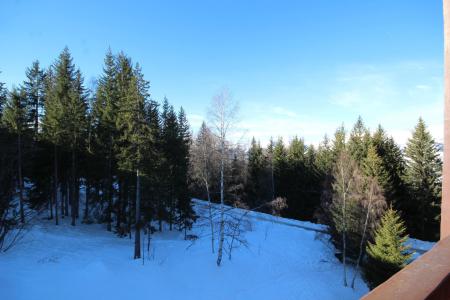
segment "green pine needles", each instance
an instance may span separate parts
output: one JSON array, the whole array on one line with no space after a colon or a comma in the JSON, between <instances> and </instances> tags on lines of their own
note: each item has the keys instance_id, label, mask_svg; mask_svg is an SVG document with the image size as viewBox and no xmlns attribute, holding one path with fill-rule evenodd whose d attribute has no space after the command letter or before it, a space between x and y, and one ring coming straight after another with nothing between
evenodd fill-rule
<instances>
[{"instance_id":1,"label":"green pine needles","mask_svg":"<svg viewBox=\"0 0 450 300\"><path fill-rule=\"evenodd\" d=\"M367 248L367 260L365 266L365 277L370 287L373 288L377 286L386 280L407 265L411 258L410 246L405 244L408 238L406 232L406 228L398 213L394 209L389 208L382 218L381 223L375 233L375 238L374 243L369 242Z\"/></svg>"}]
</instances>

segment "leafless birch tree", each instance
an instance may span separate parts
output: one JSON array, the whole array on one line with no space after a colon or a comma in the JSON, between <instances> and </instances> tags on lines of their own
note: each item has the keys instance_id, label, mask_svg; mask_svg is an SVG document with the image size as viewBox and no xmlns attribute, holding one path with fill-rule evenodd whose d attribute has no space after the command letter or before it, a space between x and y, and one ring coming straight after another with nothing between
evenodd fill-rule
<instances>
[{"instance_id":1,"label":"leafless birch tree","mask_svg":"<svg viewBox=\"0 0 450 300\"><path fill-rule=\"evenodd\" d=\"M225 149L226 143L229 132L236 120L236 115L238 110L238 106L234 101L228 89L222 89L218 94L213 97L209 115L214 132L218 139L219 145L220 175L220 206L219 241L218 250L217 265L220 266L222 260L224 239L225 237L224 226L225 222L224 217L224 169L227 158Z\"/></svg>"},{"instance_id":2,"label":"leafless birch tree","mask_svg":"<svg viewBox=\"0 0 450 300\"><path fill-rule=\"evenodd\" d=\"M205 187L208 204L208 216L211 232L211 245L212 253L215 253L214 246L215 242L213 210L211 199L210 183L212 174L215 173L217 159L216 158L216 153L215 149L216 145L215 138L212 134L210 129L207 126L205 122L203 122L195 142L191 148L191 171L192 177Z\"/></svg>"}]
</instances>

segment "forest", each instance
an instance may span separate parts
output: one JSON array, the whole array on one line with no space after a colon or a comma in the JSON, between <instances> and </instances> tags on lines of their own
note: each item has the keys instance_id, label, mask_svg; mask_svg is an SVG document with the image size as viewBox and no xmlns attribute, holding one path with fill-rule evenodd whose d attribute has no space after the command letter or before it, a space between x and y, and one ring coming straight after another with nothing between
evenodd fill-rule
<instances>
[{"instance_id":1,"label":"forest","mask_svg":"<svg viewBox=\"0 0 450 300\"><path fill-rule=\"evenodd\" d=\"M212 96L211 106L201 127L195 131L190 127L184 107L176 108L166 99L153 100L149 80L145 78L140 65L122 52L116 54L108 49L103 64L103 71L92 88L87 88L81 70L77 68L69 50L65 48L51 66L41 66L37 60L24 72L24 81L9 89L0 82L0 250L9 250L7 235L22 227L37 214L43 215L57 226L65 218L70 219L71 225L99 223L122 238L133 237L135 241L134 258L141 258L142 233L148 234L168 229L183 231L186 239L194 238L189 232L197 220L192 197L219 205L217 224L213 224L213 211L209 216L213 252L217 251L217 266L221 264L225 239L241 241L238 236L240 221L226 221L227 206L327 225L330 238L344 267L344 285L354 285L354 279L347 281L346 264L362 268L370 287L376 286L409 262L411 254L404 244L407 235L421 240L434 241L439 239L441 183L441 146L436 142L420 115L406 145L400 146L380 125L371 131L360 116L351 128L337 127L334 136L325 136L319 145L307 145L302 137L294 136L289 142L275 136L266 146L253 138L249 146L230 139L230 130L239 130L236 104L230 92L225 89Z\"/></svg>"}]
</instances>

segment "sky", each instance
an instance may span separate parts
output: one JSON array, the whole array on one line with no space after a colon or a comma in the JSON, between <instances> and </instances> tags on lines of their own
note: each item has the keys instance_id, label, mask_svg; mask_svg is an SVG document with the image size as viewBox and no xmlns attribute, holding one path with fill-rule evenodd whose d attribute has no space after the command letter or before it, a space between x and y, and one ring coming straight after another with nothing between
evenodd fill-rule
<instances>
[{"instance_id":1,"label":"sky","mask_svg":"<svg viewBox=\"0 0 450 300\"><path fill-rule=\"evenodd\" d=\"M68 46L89 87L93 84L101 73L104 56L109 46L113 52L123 51L141 65L146 79L150 81L152 98L160 101L166 96L176 107L183 106L186 111L194 133L206 118L212 97L225 87L230 91L240 108L232 136L245 144L253 136L264 144L273 136L288 141L294 136L304 137L306 143L317 145L327 133L330 137L339 125L344 124L349 131L359 115L373 131L380 123L401 145L405 145L419 117L423 118L437 141L443 140L443 35L442 0L387 0L367 1L355 0L233 1L229 0L193 1L61 1L1 0L0 5L0 79L10 88L23 82L26 70L36 58L46 67L53 63L64 47Z\"/></svg>"}]
</instances>

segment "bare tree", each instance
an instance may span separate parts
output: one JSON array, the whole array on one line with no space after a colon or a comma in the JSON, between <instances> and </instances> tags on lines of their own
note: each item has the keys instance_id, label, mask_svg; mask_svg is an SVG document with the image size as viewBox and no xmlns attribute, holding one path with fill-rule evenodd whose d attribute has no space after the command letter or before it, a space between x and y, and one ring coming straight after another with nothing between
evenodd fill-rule
<instances>
[{"instance_id":1,"label":"bare tree","mask_svg":"<svg viewBox=\"0 0 450 300\"><path fill-rule=\"evenodd\" d=\"M365 210L364 226L363 224L361 239L359 247L359 252L357 260L356 267L351 284L351 287L354 288L355 281L357 273L359 269L361 260L362 259L365 247L367 233L370 225L370 221L373 220L372 224L375 224L381 217L386 207L386 202L384 197L383 192L376 178L370 177L363 183L363 185L361 193L362 197L360 204Z\"/></svg>"},{"instance_id":2,"label":"bare tree","mask_svg":"<svg viewBox=\"0 0 450 300\"><path fill-rule=\"evenodd\" d=\"M195 142L191 148L191 173L194 179L200 182L205 188L207 197L209 214L208 216L211 232L211 245L212 253L215 253L214 246L215 240L214 229L213 210L211 201L210 180L215 168L215 163L217 162L215 149L216 145L214 137L204 121L203 122Z\"/></svg>"},{"instance_id":3,"label":"bare tree","mask_svg":"<svg viewBox=\"0 0 450 300\"><path fill-rule=\"evenodd\" d=\"M209 115L215 133L218 139L219 145L220 175L220 212L219 243L218 250L217 265L220 266L222 260L223 250L223 245L225 236L224 227L225 222L224 217L224 169L227 158L226 153L226 141L230 130L236 120L236 115L238 110L238 106L234 101L228 89L222 89L218 94L213 97Z\"/></svg>"},{"instance_id":4,"label":"bare tree","mask_svg":"<svg viewBox=\"0 0 450 300\"><path fill-rule=\"evenodd\" d=\"M356 164L349 156L346 152L341 152L336 162L334 169L334 175L335 181L333 184L333 199L334 217L336 226L341 233L342 245L343 280L344 287L348 285L347 280L346 257L347 259L347 236L346 238L347 230L348 216L350 208L348 204L349 198L349 194L354 186L354 181L357 176L359 176Z\"/></svg>"}]
</instances>

